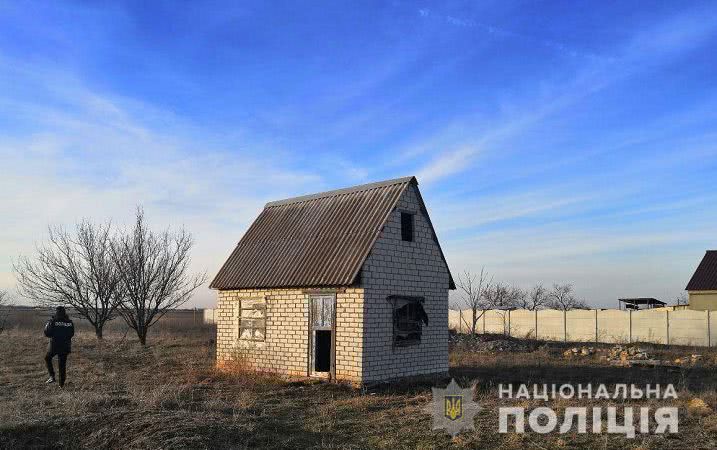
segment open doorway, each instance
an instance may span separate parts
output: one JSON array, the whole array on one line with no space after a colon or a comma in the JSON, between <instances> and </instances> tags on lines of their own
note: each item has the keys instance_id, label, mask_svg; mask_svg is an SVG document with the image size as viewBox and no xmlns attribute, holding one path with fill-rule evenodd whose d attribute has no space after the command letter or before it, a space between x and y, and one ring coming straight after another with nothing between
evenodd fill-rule
<instances>
[{"instance_id":1,"label":"open doorway","mask_svg":"<svg viewBox=\"0 0 717 450\"><path fill-rule=\"evenodd\" d=\"M336 299L334 294L310 295L310 343L309 347L310 351L310 375L322 377L331 377L333 372L335 356L335 331L334 327L335 319L335 303Z\"/></svg>"}]
</instances>

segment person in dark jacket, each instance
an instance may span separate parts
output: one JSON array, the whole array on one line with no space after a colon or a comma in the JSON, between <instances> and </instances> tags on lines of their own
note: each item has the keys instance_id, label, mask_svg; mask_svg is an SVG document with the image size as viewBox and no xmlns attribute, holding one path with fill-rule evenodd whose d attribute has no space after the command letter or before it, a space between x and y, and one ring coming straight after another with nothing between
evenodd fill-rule
<instances>
[{"instance_id":1,"label":"person in dark jacket","mask_svg":"<svg viewBox=\"0 0 717 450\"><path fill-rule=\"evenodd\" d=\"M66 375L66 363L68 354L71 352L71 340L74 334L74 326L67 314L64 307L58 306L53 317L47 322L44 329L44 335L50 339L47 353L45 357L46 366L49 374L49 378L46 383L55 383L55 374L52 359L56 354L58 358L59 378L59 387L64 386Z\"/></svg>"}]
</instances>

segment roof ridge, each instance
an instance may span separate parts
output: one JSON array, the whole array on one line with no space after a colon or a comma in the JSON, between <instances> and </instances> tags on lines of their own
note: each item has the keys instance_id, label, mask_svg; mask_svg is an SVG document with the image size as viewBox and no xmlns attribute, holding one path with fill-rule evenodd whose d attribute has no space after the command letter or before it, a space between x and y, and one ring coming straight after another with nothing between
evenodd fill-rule
<instances>
[{"instance_id":1,"label":"roof ridge","mask_svg":"<svg viewBox=\"0 0 717 450\"><path fill-rule=\"evenodd\" d=\"M408 183L416 179L415 176L408 176L399 178L392 179L358 185L301 196L293 197L269 202L265 204L264 208L267 208L303 202L332 196L349 194L347 193L359 192L391 185L398 184Z\"/></svg>"}]
</instances>

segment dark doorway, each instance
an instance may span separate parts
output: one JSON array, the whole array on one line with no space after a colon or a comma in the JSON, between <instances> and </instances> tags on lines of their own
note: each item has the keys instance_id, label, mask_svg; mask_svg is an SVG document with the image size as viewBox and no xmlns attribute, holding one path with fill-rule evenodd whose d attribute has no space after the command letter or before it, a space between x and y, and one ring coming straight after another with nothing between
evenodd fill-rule
<instances>
[{"instance_id":1,"label":"dark doorway","mask_svg":"<svg viewBox=\"0 0 717 450\"><path fill-rule=\"evenodd\" d=\"M315 365L314 370L317 372L327 372L330 370L331 358L331 330L316 330L315 335L316 342L315 343Z\"/></svg>"},{"instance_id":2,"label":"dark doorway","mask_svg":"<svg viewBox=\"0 0 717 450\"><path fill-rule=\"evenodd\" d=\"M310 351L310 375L328 377L333 376L334 353L334 333L335 303L336 299L334 294L315 294L310 297L310 343L309 347Z\"/></svg>"}]
</instances>

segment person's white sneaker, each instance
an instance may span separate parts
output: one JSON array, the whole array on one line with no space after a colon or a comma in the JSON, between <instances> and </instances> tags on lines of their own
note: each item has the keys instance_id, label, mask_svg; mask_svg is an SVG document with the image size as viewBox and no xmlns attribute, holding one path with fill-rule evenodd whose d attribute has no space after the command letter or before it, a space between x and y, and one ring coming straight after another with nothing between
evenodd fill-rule
<instances>
[{"instance_id":1,"label":"person's white sneaker","mask_svg":"<svg viewBox=\"0 0 717 450\"><path fill-rule=\"evenodd\" d=\"M46 382L46 384L56 383L55 382L55 381L54 377L50 377Z\"/></svg>"}]
</instances>

